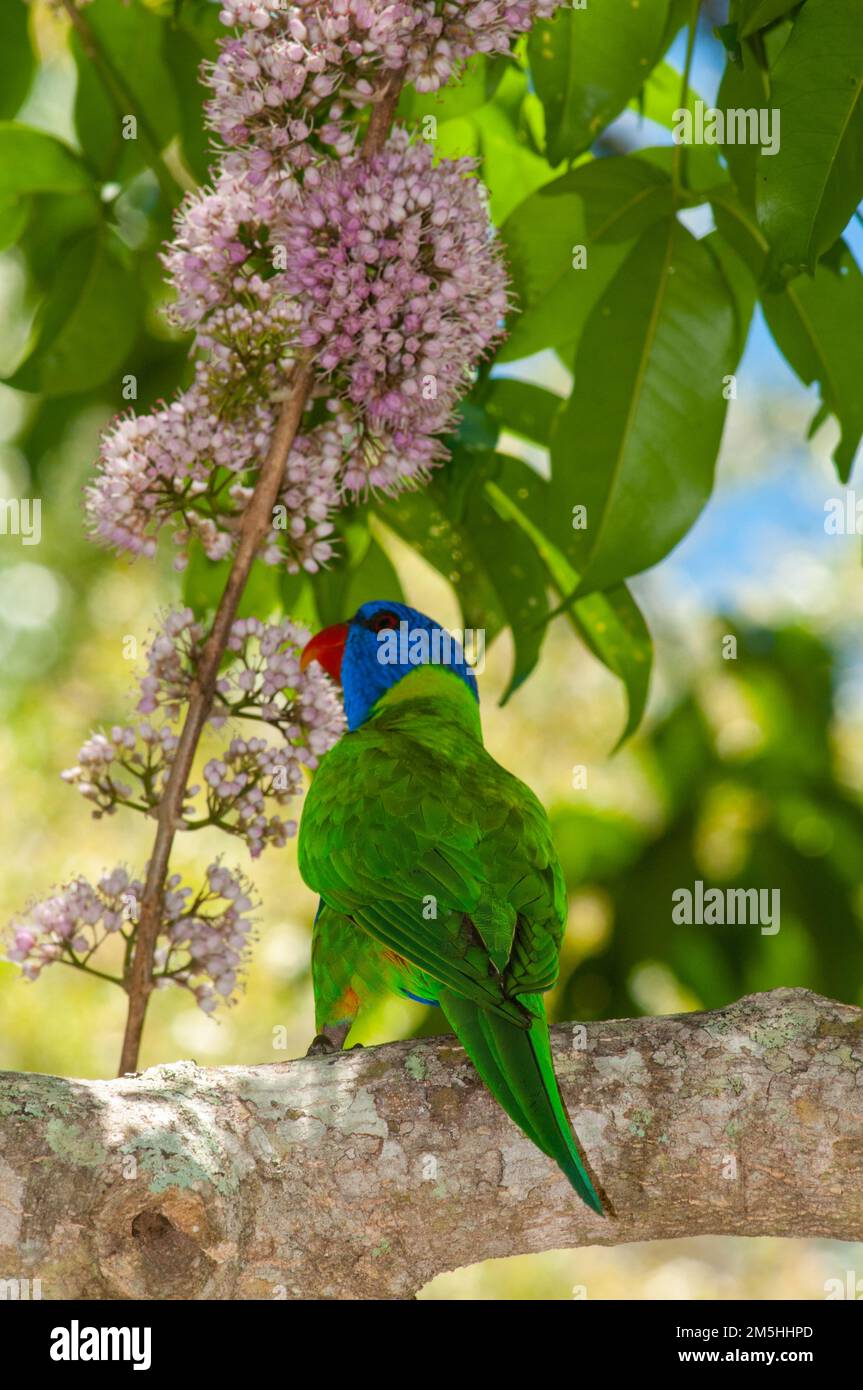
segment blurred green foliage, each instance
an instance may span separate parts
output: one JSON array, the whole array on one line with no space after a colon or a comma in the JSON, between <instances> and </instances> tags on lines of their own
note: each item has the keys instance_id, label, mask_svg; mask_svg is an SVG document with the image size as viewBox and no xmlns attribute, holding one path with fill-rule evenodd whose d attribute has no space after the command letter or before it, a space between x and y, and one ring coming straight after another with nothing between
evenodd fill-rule
<instances>
[{"instance_id":1,"label":"blurred green foliage","mask_svg":"<svg viewBox=\"0 0 863 1390\"><path fill-rule=\"evenodd\" d=\"M584 12L564 11L518 46L514 60L473 61L463 81L432 97L405 92L399 114L420 129L433 116L439 156L475 155L513 271L515 305L496 367L545 352L530 382L483 370L463 407L449 462L426 490L348 510L339 518L340 556L326 573L299 581L258 565L240 611L332 622L371 596L402 595L453 625L485 628L492 650L482 684L487 738L493 754L534 787L549 807L572 901L554 1015L571 1018L720 1006L745 991L797 984L863 1003L861 731L836 704L838 654L828 624L698 619L715 634L710 656L657 635L659 687L643 728L608 765L608 752L644 718L654 650L628 577L664 556L696 519L710 492L725 407L720 378L738 369L756 297L777 345L803 384L817 383L824 407L842 426L834 460L845 480L861 436L861 268L838 236L863 191L859 104L850 107L842 76L860 59L853 0L739 0L733 5L720 107L780 102L788 144L772 164L745 147L638 150L596 142L619 111L636 109L664 127L697 97L663 58L692 8L678 0L619 3L614 24L573 42ZM126 717L132 671L121 650L127 634L144 643L160 608L183 599L205 616L219 596L226 572L197 553L181 580L166 554L130 569L84 540L80 503L106 420L131 406L142 412L189 380L188 343L167 326L159 252L182 191L206 180L208 157L197 64L215 53L219 7L208 0L97 0L84 11L104 61L96 63L47 5L7 0L0 10L0 278L8 326L0 369L0 470L3 495L43 498L43 547L30 551L4 535L0 549L0 832L7 848L0 901L4 917L69 876L147 860L152 827L131 817L97 822L56 778L90 730ZM276 1060L302 1052L313 1031L307 956L313 900L298 878L292 847L265 856L252 872L262 897L261 936L242 1003L219 1024L200 1015L177 990L159 994L151 1009L143 1066L188 1054L209 1063ZM123 1021L119 992L58 968L29 988L0 963L0 1066L105 1076L115 1067ZM670 895L696 882L781 890L781 928L676 926ZM826 90L825 132L843 136L817 155L824 181L795 180L795 122ZM362 1027L365 1041L437 1030L439 1014L390 999ZM224 844L208 834L178 843L176 868L199 870ZM603 522L597 544L571 525L573 505L587 502ZM698 240L677 215L710 205L717 231ZM128 96L144 119L136 142L117 134ZM544 1288L566 1297L573 1270L550 1265ZM625 1292L648 1276L616 1252ZM719 658L721 634L737 635L737 660ZM510 1275L489 1275L490 1287L514 1293ZM590 769L586 789L572 783L572 766ZM586 269L574 270L574 246L587 248ZM796 88L791 57L803 48Z\"/></svg>"}]
</instances>

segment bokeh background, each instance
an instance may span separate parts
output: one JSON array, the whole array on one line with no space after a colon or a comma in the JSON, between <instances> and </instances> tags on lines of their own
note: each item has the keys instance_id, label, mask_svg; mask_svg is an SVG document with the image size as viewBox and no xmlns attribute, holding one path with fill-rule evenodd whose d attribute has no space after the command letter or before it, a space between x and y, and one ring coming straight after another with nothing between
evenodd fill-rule
<instances>
[{"instance_id":1,"label":"bokeh background","mask_svg":"<svg viewBox=\"0 0 863 1390\"><path fill-rule=\"evenodd\" d=\"M553 1017L588 1019L719 1007L750 991L801 985L863 1005L863 593L859 536L827 534L824 503L844 495L831 466L832 424L804 443L814 407L756 320L730 409L715 496L696 527L669 560L632 584L655 641L656 659L647 719L637 736L611 756L626 715L623 689L562 625L552 628L538 670L503 708L497 706L512 662L505 635L491 646L481 684L486 739L493 755L532 786L550 810L569 889L569 917L559 986L549 999ZM121 861L138 871L148 856L152 827L130 812L94 822L87 804L58 777L90 732L127 718L136 664L124 656L131 635L142 649L161 611L180 600L183 582L166 557L132 566L93 547L84 537L80 493L93 467L99 430L118 407L115 390L47 400L0 386L0 496L42 498L42 544L0 535L0 839L0 921L75 874L91 877ZM490 1262L438 1278L422 1295L431 1298L823 1298L826 1280L863 1275L863 1248L839 1242L713 1239L567 1252ZM159 992L150 1008L142 1065L188 1057L207 1065L272 1061L303 1053L314 1031L308 958L314 899L298 877L294 842L251 865L241 844L206 831L179 841L174 864L195 878L217 853L251 873L262 900L257 941L244 993L236 1007L210 1019L179 989ZM57 967L29 986L12 964L0 963L0 1068L92 1077L112 1075L119 1055L126 1001L117 988ZM671 922L671 892L697 880L781 890L781 931L769 937L750 927L680 927ZM41 61L18 117L73 142L74 69L62 27L39 5L36 23ZM24 348L38 296L38 264L13 246L0 256L0 374L9 375ZM410 602L457 627L462 619L452 587L380 523L374 532ZM361 1024L354 1038L367 1043L439 1030L437 1014L393 998ZM506 370L567 394L566 366L545 355ZM669 135L629 112L608 134L617 147L666 141ZM165 229L147 222L147 176L127 209L130 236L157 240ZM182 351L155 314L145 327L155 363ZM693 82L709 101L719 76L702 57ZM314 617L309 593L300 592L293 605L298 616ZM737 659L722 656L729 635L737 638Z\"/></svg>"}]
</instances>

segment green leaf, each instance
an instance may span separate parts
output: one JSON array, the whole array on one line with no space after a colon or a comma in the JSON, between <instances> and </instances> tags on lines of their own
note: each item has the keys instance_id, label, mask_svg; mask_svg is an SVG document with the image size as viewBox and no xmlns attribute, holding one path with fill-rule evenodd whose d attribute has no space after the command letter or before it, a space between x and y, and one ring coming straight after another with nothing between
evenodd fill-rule
<instances>
[{"instance_id":1,"label":"green leaf","mask_svg":"<svg viewBox=\"0 0 863 1390\"><path fill-rule=\"evenodd\" d=\"M476 555L469 536L460 524L452 521L446 511L446 495L436 480L432 487L422 491L404 493L397 498L376 504L375 515L406 542L452 584L460 601L465 626L484 629L488 645L507 622L493 585Z\"/></svg>"},{"instance_id":2,"label":"green leaf","mask_svg":"<svg viewBox=\"0 0 863 1390\"><path fill-rule=\"evenodd\" d=\"M762 292L761 302L766 321L780 349L800 379L807 385L818 381L822 405L812 429L828 411L838 419L842 434L833 455L840 480L847 482L863 432L863 395L860 366L860 334L863 321L863 275L849 249L843 243L839 255L818 265L813 278L801 277L779 292Z\"/></svg>"},{"instance_id":3,"label":"green leaf","mask_svg":"<svg viewBox=\"0 0 863 1390\"><path fill-rule=\"evenodd\" d=\"M183 154L189 168L200 184L207 181L213 157L211 146L211 134L204 124L203 105L207 92L200 82L198 74L202 56L200 48L186 33L179 29L172 32L166 48L165 58L172 77L179 108L179 120Z\"/></svg>"},{"instance_id":4,"label":"green leaf","mask_svg":"<svg viewBox=\"0 0 863 1390\"><path fill-rule=\"evenodd\" d=\"M847 247L839 242L836 255L822 261L813 277L797 277L779 290L762 289L761 303L767 324L788 363L806 386L818 382L822 403L809 430L811 434L828 412L836 417L842 434L832 456L840 479L847 482L863 430L863 397L860 390L859 324L863 321L863 274ZM746 209L728 193L713 200L717 228L727 243L744 259L757 283L763 281L769 250L766 239Z\"/></svg>"},{"instance_id":5,"label":"green leaf","mask_svg":"<svg viewBox=\"0 0 863 1390\"><path fill-rule=\"evenodd\" d=\"M421 123L430 115L439 123L470 115L491 100L504 74L506 60L499 58L490 59L478 53L467 62L461 75L433 93L420 93L410 86L403 89L398 106L398 120L407 123Z\"/></svg>"},{"instance_id":6,"label":"green leaf","mask_svg":"<svg viewBox=\"0 0 863 1390\"><path fill-rule=\"evenodd\" d=\"M219 17L219 7L213 4L211 0L176 0L173 6L172 27L167 36L167 48L171 45L173 32L180 30L193 39L201 54L206 59L213 60L217 57L219 41L225 38L226 31Z\"/></svg>"},{"instance_id":7,"label":"green leaf","mask_svg":"<svg viewBox=\"0 0 863 1390\"><path fill-rule=\"evenodd\" d=\"M351 572L346 592L345 616L351 616L363 603L376 599L391 599L404 602L404 594L395 567L386 552L377 540L372 537L367 551L361 563Z\"/></svg>"},{"instance_id":8,"label":"green leaf","mask_svg":"<svg viewBox=\"0 0 863 1390\"><path fill-rule=\"evenodd\" d=\"M192 609L198 620L206 620L217 608L232 568L232 560L211 561L205 554L199 542L193 538L189 551L189 563L183 574L182 587L183 603ZM281 582L282 574L276 567L267 565L258 559L253 565L238 606L237 617L257 617L266 621L282 608Z\"/></svg>"},{"instance_id":9,"label":"green leaf","mask_svg":"<svg viewBox=\"0 0 863 1390\"><path fill-rule=\"evenodd\" d=\"M672 195L670 180L645 161L630 155L590 161L542 188L520 204L501 229L513 277L517 313L510 318L510 336L498 353L498 361L512 361L549 347L560 347L577 339L588 314L622 264L634 240L645 227L668 212ZM576 247L586 247L586 266L575 269Z\"/></svg>"},{"instance_id":10,"label":"green leaf","mask_svg":"<svg viewBox=\"0 0 863 1390\"><path fill-rule=\"evenodd\" d=\"M504 704L536 666L547 628L543 620L548 610L546 572L535 547L519 526L496 509L483 489L476 489L468 500L464 521L464 530L493 587L514 639L514 667L500 703Z\"/></svg>"},{"instance_id":11,"label":"green leaf","mask_svg":"<svg viewBox=\"0 0 863 1390\"><path fill-rule=\"evenodd\" d=\"M0 201L0 251L4 250L13 245L19 240L29 218L31 210L31 202L29 198L5 198Z\"/></svg>"},{"instance_id":12,"label":"green leaf","mask_svg":"<svg viewBox=\"0 0 863 1390\"><path fill-rule=\"evenodd\" d=\"M439 124L434 148L436 159L457 159L465 157L477 157L480 153L480 132L476 122L471 116L446 121Z\"/></svg>"},{"instance_id":13,"label":"green leaf","mask_svg":"<svg viewBox=\"0 0 863 1390\"><path fill-rule=\"evenodd\" d=\"M768 71L762 64L752 44L744 44L741 53L741 65L727 64L717 97L716 108L724 113L730 111L759 111L770 107L770 81ZM748 141L723 143L722 148L731 175L744 202L752 208L755 203L756 162L758 154L758 144ZM723 134L728 135L731 128L726 114L723 124Z\"/></svg>"},{"instance_id":14,"label":"green leaf","mask_svg":"<svg viewBox=\"0 0 863 1390\"><path fill-rule=\"evenodd\" d=\"M725 412L724 379L736 366L737 322L731 291L714 258L674 217L645 231L587 321L575 360L575 387L566 411L559 417L552 442L551 509L573 517L575 506L586 507L587 527L573 530L575 566L580 572L579 594L607 588L656 563L667 554L692 525L709 496Z\"/></svg>"},{"instance_id":15,"label":"green leaf","mask_svg":"<svg viewBox=\"0 0 863 1390\"><path fill-rule=\"evenodd\" d=\"M78 156L65 144L53 136L23 124L3 120L0 124L0 199L40 192L77 193L88 191L92 186L92 177Z\"/></svg>"},{"instance_id":16,"label":"green leaf","mask_svg":"<svg viewBox=\"0 0 863 1390\"><path fill-rule=\"evenodd\" d=\"M403 600L403 593L395 568L385 551L363 522L356 521L349 524L335 562L310 578L320 621L325 626L350 618L364 602L380 599Z\"/></svg>"},{"instance_id":17,"label":"green leaf","mask_svg":"<svg viewBox=\"0 0 863 1390\"><path fill-rule=\"evenodd\" d=\"M650 74L638 95L628 104L643 117L668 128L673 128L676 123L676 112L681 109L681 96L682 75L666 61L660 61ZM702 98L689 86L683 108L695 113L695 102Z\"/></svg>"},{"instance_id":18,"label":"green leaf","mask_svg":"<svg viewBox=\"0 0 863 1390\"><path fill-rule=\"evenodd\" d=\"M603 593L592 594L571 604L567 610L568 619L595 656L622 681L627 694L628 718L617 747L635 731L642 718L647 698L652 661L652 642L642 615L626 586L619 585ZM517 461L499 458L499 470L496 478L485 483L486 490L499 511L517 523L531 540L546 569L549 580L562 598L573 592L580 578L558 546L536 523L534 517L548 518L549 511L545 495L549 484ZM564 536L568 518L557 518L557 533Z\"/></svg>"},{"instance_id":19,"label":"green leaf","mask_svg":"<svg viewBox=\"0 0 863 1390\"><path fill-rule=\"evenodd\" d=\"M794 9L800 4L802 0L740 0L738 19L738 31L740 38L748 37Z\"/></svg>"},{"instance_id":20,"label":"green leaf","mask_svg":"<svg viewBox=\"0 0 863 1390\"><path fill-rule=\"evenodd\" d=\"M483 405L470 398L464 398L456 409L456 428L450 439L451 445L469 450L487 450L495 447L499 430L497 424L489 415Z\"/></svg>"},{"instance_id":21,"label":"green leaf","mask_svg":"<svg viewBox=\"0 0 863 1390\"><path fill-rule=\"evenodd\" d=\"M734 303L737 328L736 356L738 360L743 356L757 297L756 283L748 265L732 245L725 240L717 230L702 239L701 244L713 254L724 276Z\"/></svg>"},{"instance_id":22,"label":"green leaf","mask_svg":"<svg viewBox=\"0 0 863 1390\"><path fill-rule=\"evenodd\" d=\"M688 24L691 16L692 6L691 0L670 0L668 18L660 49L661 52L665 52L672 40L683 26Z\"/></svg>"},{"instance_id":23,"label":"green leaf","mask_svg":"<svg viewBox=\"0 0 863 1390\"><path fill-rule=\"evenodd\" d=\"M546 160L532 149L525 130L519 130L506 110L496 104L488 104L470 118L478 134L482 176L488 190L492 220L499 226L526 196L555 177L555 173Z\"/></svg>"},{"instance_id":24,"label":"green leaf","mask_svg":"<svg viewBox=\"0 0 863 1390\"><path fill-rule=\"evenodd\" d=\"M52 395L72 394L98 386L120 368L136 339L139 313L139 299L136 280L114 255L104 235L84 238L67 251L60 261L51 291L37 315L32 342L10 382L15 388Z\"/></svg>"},{"instance_id":25,"label":"green leaf","mask_svg":"<svg viewBox=\"0 0 863 1390\"><path fill-rule=\"evenodd\" d=\"M628 587L622 584L601 592L591 594L573 604L567 611L570 620L587 646L600 661L621 680L626 690L628 705L627 721L615 747L614 752L636 731L643 717L648 697L653 655L653 645L645 620ZM578 579L574 572L570 572L570 578Z\"/></svg>"},{"instance_id":26,"label":"green leaf","mask_svg":"<svg viewBox=\"0 0 863 1390\"><path fill-rule=\"evenodd\" d=\"M17 0L8 0L0 9L0 117L12 117L21 106L31 85L35 64L28 31L30 8Z\"/></svg>"},{"instance_id":27,"label":"green leaf","mask_svg":"<svg viewBox=\"0 0 863 1390\"><path fill-rule=\"evenodd\" d=\"M180 117L172 76L162 54L167 25L137 0L119 4L114 0L95 0L87 6L86 18L99 50L96 58L85 53L77 33L73 33L72 45L78 71L74 116L75 127L82 147L102 179L125 179L148 161L142 126L151 132L158 151L164 150L179 131ZM135 116L139 125L135 139L124 138L123 117ZM125 109L130 103L120 92L120 85L131 95L131 109Z\"/></svg>"},{"instance_id":28,"label":"green leaf","mask_svg":"<svg viewBox=\"0 0 863 1390\"><path fill-rule=\"evenodd\" d=\"M564 405L562 398L534 384L512 379L497 379L492 382L485 400L486 411L500 426L541 444L548 444L554 419Z\"/></svg>"},{"instance_id":29,"label":"green leaf","mask_svg":"<svg viewBox=\"0 0 863 1390\"><path fill-rule=\"evenodd\" d=\"M771 101L780 119L780 148L773 156L759 152L756 162L756 204L759 222L771 247L771 270L787 278L805 269L812 272L821 254L837 240L863 196L863 14L858 0L807 0L795 21L789 40L777 59L773 73Z\"/></svg>"},{"instance_id":30,"label":"green leaf","mask_svg":"<svg viewBox=\"0 0 863 1390\"><path fill-rule=\"evenodd\" d=\"M601 131L639 90L661 55L669 21L669 0L642 0L635 6L628 0L607 0L602 4L590 3L584 8L561 11L553 20L535 23L528 44L529 61L536 88L546 112L549 160L554 163L573 158L591 146Z\"/></svg>"},{"instance_id":31,"label":"green leaf","mask_svg":"<svg viewBox=\"0 0 863 1390\"><path fill-rule=\"evenodd\" d=\"M94 236L103 225L104 207L95 195L69 197L63 193L39 193L27 199L32 208L25 234L18 245L26 260L29 272L37 288L44 293L52 287L56 279L58 261L66 249L85 235Z\"/></svg>"}]
</instances>

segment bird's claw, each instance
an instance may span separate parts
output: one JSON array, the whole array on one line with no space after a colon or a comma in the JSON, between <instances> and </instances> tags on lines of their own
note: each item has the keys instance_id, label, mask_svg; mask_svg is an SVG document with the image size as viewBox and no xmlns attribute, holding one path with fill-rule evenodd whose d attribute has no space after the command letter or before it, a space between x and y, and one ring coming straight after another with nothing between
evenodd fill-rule
<instances>
[{"instance_id":1,"label":"bird's claw","mask_svg":"<svg viewBox=\"0 0 863 1390\"><path fill-rule=\"evenodd\" d=\"M308 1057L328 1055L338 1050L336 1044L328 1037L324 1034L318 1034L312 1041L305 1055Z\"/></svg>"}]
</instances>

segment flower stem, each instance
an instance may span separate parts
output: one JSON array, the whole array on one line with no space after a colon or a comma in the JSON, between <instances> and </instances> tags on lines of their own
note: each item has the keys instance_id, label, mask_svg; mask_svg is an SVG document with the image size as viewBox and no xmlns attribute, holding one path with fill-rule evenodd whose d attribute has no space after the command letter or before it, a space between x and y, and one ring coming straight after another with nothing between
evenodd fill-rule
<instances>
[{"instance_id":1,"label":"flower stem","mask_svg":"<svg viewBox=\"0 0 863 1390\"><path fill-rule=\"evenodd\" d=\"M124 984L130 1000L119 1068L119 1075L136 1070L148 1002L153 989L153 964L156 942L162 921L166 876L175 833L181 821L188 781L197 747L214 702L215 686L232 624L256 554L272 520L272 514L284 476L285 468L315 377L309 361L300 360L296 366L289 395L284 402L256 487L242 518L236 554L212 626L200 657L185 720L158 812L158 824L141 903L134 950ZM363 155L368 158L382 149L399 99L402 77L400 73L390 76L372 110L363 145Z\"/></svg>"}]
</instances>

